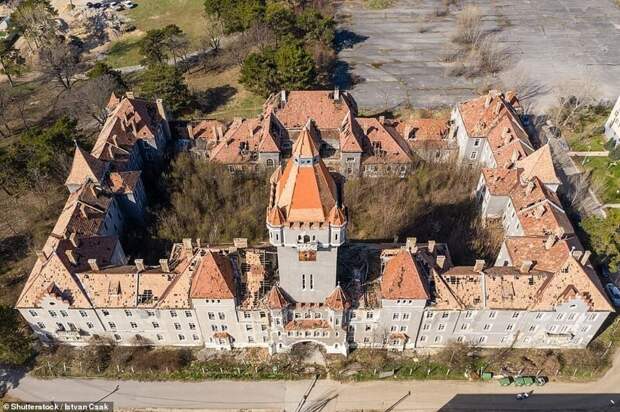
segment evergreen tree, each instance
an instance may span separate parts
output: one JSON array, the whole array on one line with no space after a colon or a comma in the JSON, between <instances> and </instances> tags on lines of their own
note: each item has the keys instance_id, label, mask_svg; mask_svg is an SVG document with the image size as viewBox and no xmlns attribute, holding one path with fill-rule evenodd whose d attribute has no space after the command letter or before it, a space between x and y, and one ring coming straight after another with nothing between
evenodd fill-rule
<instances>
[{"instance_id":1,"label":"evergreen tree","mask_svg":"<svg viewBox=\"0 0 620 412\"><path fill-rule=\"evenodd\" d=\"M20 76L23 72L25 68L25 60L18 50L16 49L6 41L2 41L0 44L0 60L1 72L6 75L11 86L14 86L14 77Z\"/></svg>"},{"instance_id":2,"label":"evergreen tree","mask_svg":"<svg viewBox=\"0 0 620 412\"><path fill-rule=\"evenodd\" d=\"M277 71L278 82L281 89L296 90L308 89L315 85L316 77L316 70L314 60L305 50L302 43L298 41L287 39L277 50L275 54L275 60Z\"/></svg>"},{"instance_id":3,"label":"evergreen tree","mask_svg":"<svg viewBox=\"0 0 620 412\"><path fill-rule=\"evenodd\" d=\"M279 89L279 85L277 81L277 71L275 59L275 50L272 48L267 48L261 52L253 53L246 58L241 69L240 82L246 86L250 90L255 93L265 97Z\"/></svg>"},{"instance_id":4,"label":"evergreen tree","mask_svg":"<svg viewBox=\"0 0 620 412\"><path fill-rule=\"evenodd\" d=\"M141 93L148 98L159 98L163 99L167 106L173 113L177 113L189 104L191 97L189 91L182 75L180 71L174 67L164 64L150 66L144 71L139 88Z\"/></svg>"}]
</instances>

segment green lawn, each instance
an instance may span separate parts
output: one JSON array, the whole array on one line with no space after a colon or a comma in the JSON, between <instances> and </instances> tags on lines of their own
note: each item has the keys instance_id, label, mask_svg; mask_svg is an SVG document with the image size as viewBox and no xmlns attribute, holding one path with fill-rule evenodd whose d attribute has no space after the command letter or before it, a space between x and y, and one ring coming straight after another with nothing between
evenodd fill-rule
<instances>
[{"instance_id":1,"label":"green lawn","mask_svg":"<svg viewBox=\"0 0 620 412\"><path fill-rule=\"evenodd\" d=\"M612 161L608 158L604 157L596 157L580 158L578 157L574 159L587 170L592 171L592 181L596 192L601 196L604 203L616 203L620 202L620 161Z\"/></svg>"},{"instance_id":2,"label":"green lawn","mask_svg":"<svg viewBox=\"0 0 620 412\"><path fill-rule=\"evenodd\" d=\"M604 110L598 111L588 111L582 114L579 124L574 130L566 131L564 133L565 138L573 151L600 151L605 150L604 145L605 141L603 137L604 132L603 127L609 115L609 111Z\"/></svg>"},{"instance_id":3,"label":"green lawn","mask_svg":"<svg viewBox=\"0 0 620 412\"><path fill-rule=\"evenodd\" d=\"M204 31L207 23L202 0L135 0L137 7L122 13L130 18L137 29L139 36L129 33L113 43L110 50L110 54L107 59L108 63L115 67L121 67L139 64L141 59L139 51L139 38L148 30L164 27L169 24L177 24L187 35L194 48L198 46L200 37Z\"/></svg>"}]
</instances>

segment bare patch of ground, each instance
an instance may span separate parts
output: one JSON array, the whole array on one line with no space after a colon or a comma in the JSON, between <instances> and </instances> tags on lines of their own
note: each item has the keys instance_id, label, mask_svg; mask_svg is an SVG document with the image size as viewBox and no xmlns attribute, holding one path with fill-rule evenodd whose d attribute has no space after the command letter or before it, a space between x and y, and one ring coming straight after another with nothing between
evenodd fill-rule
<instances>
[{"instance_id":1,"label":"bare patch of ground","mask_svg":"<svg viewBox=\"0 0 620 412\"><path fill-rule=\"evenodd\" d=\"M399 0L388 9L372 10L360 6L359 2L349 1L341 3L338 10L342 28L356 35L359 40L353 44L345 44L339 55L354 77L362 79L351 90L363 110L386 110L401 104L408 104L417 107L431 107L447 104L473 96L491 86L518 87L538 85L530 98L540 111L554 102L554 95L562 85L588 77L598 85L602 99L615 99L620 88L620 50L617 45L620 28L620 10L614 3L607 0L594 0L587 2L576 0L548 0L540 2L518 2L483 0L476 3L480 9L483 30L494 35L500 45L508 49L511 57L504 71L498 75L472 78L451 75L447 72L452 66L445 58L454 32L460 5L432 0Z\"/></svg>"}]
</instances>

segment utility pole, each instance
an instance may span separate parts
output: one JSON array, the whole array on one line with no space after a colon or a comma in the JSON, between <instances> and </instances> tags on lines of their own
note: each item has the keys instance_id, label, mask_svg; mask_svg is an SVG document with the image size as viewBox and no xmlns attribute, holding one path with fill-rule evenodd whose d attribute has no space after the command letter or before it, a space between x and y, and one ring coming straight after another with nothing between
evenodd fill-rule
<instances>
[{"instance_id":1,"label":"utility pole","mask_svg":"<svg viewBox=\"0 0 620 412\"><path fill-rule=\"evenodd\" d=\"M319 377L319 374L316 374L313 381L304 394L301 399L295 410L295 412L301 412L302 409L309 396L315 385Z\"/></svg>"},{"instance_id":2,"label":"utility pole","mask_svg":"<svg viewBox=\"0 0 620 412\"><path fill-rule=\"evenodd\" d=\"M411 395L411 391L408 391L406 394L396 401L396 402L386 409L385 410L384 412L390 412L394 410L394 408L408 397Z\"/></svg>"}]
</instances>

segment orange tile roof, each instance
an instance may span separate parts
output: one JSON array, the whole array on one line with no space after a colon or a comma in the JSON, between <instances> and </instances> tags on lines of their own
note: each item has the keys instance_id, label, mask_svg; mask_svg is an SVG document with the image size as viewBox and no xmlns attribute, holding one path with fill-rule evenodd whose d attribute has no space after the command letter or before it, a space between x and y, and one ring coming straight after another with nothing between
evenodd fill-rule
<instances>
[{"instance_id":1,"label":"orange tile roof","mask_svg":"<svg viewBox=\"0 0 620 412\"><path fill-rule=\"evenodd\" d=\"M566 260L572 250L581 250L582 246L577 238L573 236L566 239L556 240L548 250L545 245L550 237L530 237L526 236L512 237L508 236L504 241L508 253L514 266L519 267L523 262L528 261L533 262L533 267L539 270L553 272L557 271Z\"/></svg>"},{"instance_id":2,"label":"orange tile roof","mask_svg":"<svg viewBox=\"0 0 620 412\"><path fill-rule=\"evenodd\" d=\"M122 172L114 172L110 173L108 178L109 182L109 186L111 191L118 194L125 194L134 192L137 186L140 181L141 171L124 171Z\"/></svg>"},{"instance_id":3,"label":"orange tile roof","mask_svg":"<svg viewBox=\"0 0 620 412\"><path fill-rule=\"evenodd\" d=\"M363 140L363 132L359 124L353 114L349 111L345 117L341 126L340 139L340 151L348 153L362 153L363 149L360 142Z\"/></svg>"},{"instance_id":4,"label":"orange tile roof","mask_svg":"<svg viewBox=\"0 0 620 412\"><path fill-rule=\"evenodd\" d=\"M526 179L529 179L533 177L538 177L544 184L562 184L556 173L552 157L550 146L546 144L525 158L516 162L517 167L524 169L523 174Z\"/></svg>"},{"instance_id":5,"label":"orange tile roof","mask_svg":"<svg viewBox=\"0 0 620 412\"><path fill-rule=\"evenodd\" d=\"M340 207L334 206L331 210L329 216L329 223L334 226L342 226L347 222L344 212Z\"/></svg>"},{"instance_id":6,"label":"orange tile roof","mask_svg":"<svg viewBox=\"0 0 620 412\"><path fill-rule=\"evenodd\" d=\"M302 132L295 145L293 155L282 172L275 172L274 177L277 181L273 206L279 207L287 223L324 223L328 221L329 212L337 203L337 193L335 181L320 158L318 162L312 161L311 165L300 164L303 158L307 159L318 156L318 152L309 132Z\"/></svg>"},{"instance_id":7,"label":"orange tile roof","mask_svg":"<svg viewBox=\"0 0 620 412\"><path fill-rule=\"evenodd\" d=\"M272 107L276 116L286 129L299 129L303 127L309 118L313 120L319 129L338 129L349 111L355 111L355 104L351 97L345 92L340 92L340 98L337 102L333 97L333 91L291 91L286 93L286 103L281 102L281 94L279 93L272 95L265 104Z\"/></svg>"},{"instance_id":8,"label":"orange tile roof","mask_svg":"<svg viewBox=\"0 0 620 412\"><path fill-rule=\"evenodd\" d=\"M283 292L278 286L274 285L269 292L266 298L266 303L270 309L282 309L288 306L290 303L285 296Z\"/></svg>"},{"instance_id":9,"label":"orange tile roof","mask_svg":"<svg viewBox=\"0 0 620 412\"><path fill-rule=\"evenodd\" d=\"M80 185L84 183L88 180L95 182L100 183L105 173L107 166L105 162L98 159L76 145L76 148L72 164L69 175L65 181L65 185Z\"/></svg>"},{"instance_id":10,"label":"orange tile roof","mask_svg":"<svg viewBox=\"0 0 620 412\"><path fill-rule=\"evenodd\" d=\"M224 299L233 299L235 296L235 291L233 267L229 257L223 255L212 251L208 251L202 260L193 277L191 287L190 294L191 298Z\"/></svg>"},{"instance_id":11,"label":"orange tile roof","mask_svg":"<svg viewBox=\"0 0 620 412\"><path fill-rule=\"evenodd\" d=\"M491 195L500 196L507 196L519 183L519 174L517 169L496 168L482 168L481 172L484 178L485 184Z\"/></svg>"},{"instance_id":12,"label":"orange tile roof","mask_svg":"<svg viewBox=\"0 0 620 412\"><path fill-rule=\"evenodd\" d=\"M425 280L420 272L412 254L404 249L386 263L381 282L381 294L383 299L414 299L429 300L429 295L428 288Z\"/></svg>"},{"instance_id":13,"label":"orange tile roof","mask_svg":"<svg viewBox=\"0 0 620 412\"><path fill-rule=\"evenodd\" d=\"M208 141L216 141L220 139L219 133L222 132L222 138L226 130L226 124L218 120L206 119L190 125L194 139L200 139Z\"/></svg>"},{"instance_id":14,"label":"orange tile roof","mask_svg":"<svg viewBox=\"0 0 620 412\"><path fill-rule=\"evenodd\" d=\"M486 137L487 133L505 116L510 117L514 123L519 124L514 108L510 102L506 100L504 96L497 91L491 91L487 94L458 104L458 109L460 113L468 135L472 138L477 137Z\"/></svg>"},{"instance_id":15,"label":"orange tile roof","mask_svg":"<svg viewBox=\"0 0 620 412\"><path fill-rule=\"evenodd\" d=\"M339 285L326 297L325 302L326 305L333 310L339 311L343 311L349 307L350 303L341 287Z\"/></svg>"},{"instance_id":16,"label":"orange tile roof","mask_svg":"<svg viewBox=\"0 0 620 412\"><path fill-rule=\"evenodd\" d=\"M403 139L392 127L375 118L357 118L364 131L366 140L364 145L365 153L362 161L369 164L380 163L389 163L404 164L413 162L407 144Z\"/></svg>"},{"instance_id":17,"label":"orange tile roof","mask_svg":"<svg viewBox=\"0 0 620 412\"><path fill-rule=\"evenodd\" d=\"M81 236L90 236L99 234L102 228L107 211L113 201L112 195L104 191L93 183L87 183L76 191L70 194L60 215L52 231L52 234L63 238L66 234L74 232Z\"/></svg>"}]
</instances>

